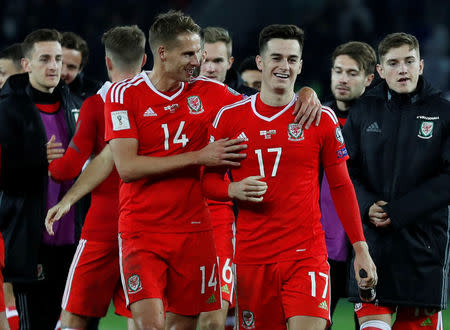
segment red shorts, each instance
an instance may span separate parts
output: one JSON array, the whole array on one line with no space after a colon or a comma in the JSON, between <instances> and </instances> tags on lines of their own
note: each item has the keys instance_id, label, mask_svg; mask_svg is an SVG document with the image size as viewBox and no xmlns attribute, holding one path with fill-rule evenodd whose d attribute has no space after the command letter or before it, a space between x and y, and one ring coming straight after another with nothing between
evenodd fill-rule
<instances>
[{"instance_id":1,"label":"red shorts","mask_svg":"<svg viewBox=\"0 0 450 330\"><path fill-rule=\"evenodd\" d=\"M217 258L219 267L219 271L220 285L222 298L230 303L229 308L233 308L235 304L234 293L235 282L234 273L234 265L229 257L224 257L218 256Z\"/></svg>"},{"instance_id":2,"label":"red shorts","mask_svg":"<svg viewBox=\"0 0 450 330\"><path fill-rule=\"evenodd\" d=\"M391 314L391 315L397 312L396 319L392 328L394 330L424 330L428 329L439 330L443 330L442 316L441 312L435 309L396 306L378 306L373 304L363 303L355 304L355 311L358 317L358 318L371 315Z\"/></svg>"},{"instance_id":3,"label":"red shorts","mask_svg":"<svg viewBox=\"0 0 450 330\"><path fill-rule=\"evenodd\" d=\"M329 266L325 255L299 260L260 265L236 264L237 304L239 319L239 327L246 329L286 329L286 323L289 318L295 316L311 316L326 319L329 325L330 319L330 313Z\"/></svg>"},{"instance_id":4,"label":"red shorts","mask_svg":"<svg viewBox=\"0 0 450 330\"><path fill-rule=\"evenodd\" d=\"M112 298L113 300L116 314L131 318L131 313L126 307L124 293L121 284L119 262L118 245L116 241L111 242L91 241L81 239L79 243L70 268L67 280L62 303L62 309L74 314L92 317L102 317L106 315Z\"/></svg>"},{"instance_id":5,"label":"red shorts","mask_svg":"<svg viewBox=\"0 0 450 330\"><path fill-rule=\"evenodd\" d=\"M219 275L222 298L230 303L229 309L234 306L234 283L235 283L233 267L233 256L234 252L232 240L233 238L233 232L231 223L218 226L214 226L213 230L219 268Z\"/></svg>"},{"instance_id":6,"label":"red shorts","mask_svg":"<svg viewBox=\"0 0 450 330\"><path fill-rule=\"evenodd\" d=\"M125 284L127 305L147 298L158 298L162 300L167 311L182 315L197 315L201 312L221 309L221 299L217 273L217 260L212 231L205 232L183 233L151 233L129 234L123 233L119 234L119 244L121 256L121 267L122 279Z\"/></svg>"}]
</instances>

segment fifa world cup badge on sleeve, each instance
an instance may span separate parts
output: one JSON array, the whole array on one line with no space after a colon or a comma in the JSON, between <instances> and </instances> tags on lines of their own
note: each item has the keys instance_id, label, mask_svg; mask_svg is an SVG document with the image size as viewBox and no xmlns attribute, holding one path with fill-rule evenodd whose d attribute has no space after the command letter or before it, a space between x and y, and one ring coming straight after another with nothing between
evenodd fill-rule
<instances>
[{"instance_id":1,"label":"fifa world cup badge on sleeve","mask_svg":"<svg viewBox=\"0 0 450 330\"><path fill-rule=\"evenodd\" d=\"M111 116L113 128L114 131L117 131L126 129L130 129L130 123L128 117L128 112L125 110L118 110L120 111L115 111L111 112Z\"/></svg>"},{"instance_id":2,"label":"fifa world cup badge on sleeve","mask_svg":"<svg viewBox=\"0 0 450 330\"><path fill-rule=\"evenodd\" d=\"M191 96L187 98L187 100L188 106L190 110L189 113L192 114L199 114L203 112L205 112L204 111L201 100L200 100L199 96Z\"/></svg>"},{"instance_id":3,"label":"fifa world cup badge on sleeve","mask_svg":"<svg viewBox=\"0 0 450 330\"><path fill-rule=\"evenodd\" d=\"M304 132L302 128L299 124L293 123L292 123L288 125L288 140L293 141L299 141L304 140Z\"/></svg>"}]
</instances>

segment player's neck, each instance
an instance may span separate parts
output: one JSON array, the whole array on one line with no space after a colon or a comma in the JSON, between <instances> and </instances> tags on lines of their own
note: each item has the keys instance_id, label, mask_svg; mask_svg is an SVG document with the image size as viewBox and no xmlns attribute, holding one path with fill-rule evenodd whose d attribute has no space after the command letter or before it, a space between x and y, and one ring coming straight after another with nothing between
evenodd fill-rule
<instances>
[{"instance_id":1,"label":"player's neck","mask_svg":"<svg viewBox=\"0 0 450 330\"><path fill-rule=\"evenodd\" d=\"M141 72L139 71L137 72L117 72L113 74L111 72L111 80L113 83L121 81L132 78L139 74Z\"/></svg>"},{"instance_id":2,"label":"player's neck","mask_svg":"<svg viewBox=\"0 0 450 330\"><path fill-rule=\"evenodd\" d=\"M262 88L261 90L260 97L262 102L267 105L276 107L278 106L282 106L288 104L292 99L294 92L292 91L286 92L281 94L275 93L277 92L268 91Z\"/></svg>"},{"instance_id":3,"label":"player's neck","mask_svg":"<svg viewBox=\"0 0 450 330\"><path fill-rule=\"evenodd\" d=\"M166 92L171 91L176 89L180 87L181 81L170 78L166 73L165 75L163 71L154 68L153 70L147 73L148 76L151 82L156 89L161 92Z\"/></svg>"},{"instance_id":4,"label":"player's neck","mask_svg":"<svg viewBox=\"0 0 450 330\"><path fill-rule=\"evenodd\" d=\"M346 102L338 100L336 100L337 108L341 111L348 111L350 107L350 102Z\"/></svg>"}]
</instances>

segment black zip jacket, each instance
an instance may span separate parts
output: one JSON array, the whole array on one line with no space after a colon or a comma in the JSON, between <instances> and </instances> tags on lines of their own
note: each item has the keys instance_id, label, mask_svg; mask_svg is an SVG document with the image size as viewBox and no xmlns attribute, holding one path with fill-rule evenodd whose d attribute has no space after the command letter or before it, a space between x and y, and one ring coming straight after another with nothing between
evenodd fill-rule
<instances>
[{"instance_id":1,"label":"black zip jacket","mask_svg":"<svg viewBox=\"0 0 450 330\"><path fill-rule=\"evenodd\" d=\"M35 106L31 98L31 87L29 82L28 73L10 76L0 93L0 229L5 241L5 263L4 276L6 281L13 282L26 282L37 280L37 262L46 213L46 206L48 175L48 165L46 151L47 136L39 111ZM65 113L69 139L74 135L75 120L70 110L74 108L67 86L61 82L53 91L61 96L61 106L65 109Z\"/></svg>"},{"instance_id":2,"label":"black zip jacket","mask_svg":"<svg viewBox=\"0 0 450 330\"><path fill-rule=\"evenodd\" d=\"M388 89L385 82L369 91L353 107L343 131L350 158L349 169L355 188L361 213L365 235L378 272L377 296L380 304L389 304L430 307L444 309L447 304L449 260L450 149L450 103L440 96L439 92L432 87L420 77L417 92L412 95L398 94ZM375 228L368 220L368 211L371 205L378 200L389 202L384 208L393 224L386 228ZM354 301L359 301L352 268L350 295Z\"/></svg>"}]
</instances>

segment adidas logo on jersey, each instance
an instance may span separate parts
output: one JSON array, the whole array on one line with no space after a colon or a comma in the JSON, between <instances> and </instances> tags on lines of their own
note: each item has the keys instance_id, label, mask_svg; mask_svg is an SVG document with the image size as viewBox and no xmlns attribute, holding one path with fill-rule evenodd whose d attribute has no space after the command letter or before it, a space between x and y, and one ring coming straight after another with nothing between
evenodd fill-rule
<instances>
[{"instance_id":1,"label":"adidas logo on jersey","mask_svg":"<svg viewBox=\"0 0 450 330\"><path fill-rule=\"evenodd\" d=\"M144 116L145 117L157 116L157 115L150 107L145 111Z\"/></svg>"},{"instance_id":2,"label":"adidas logo on jersey","mask_svg":"<svg viewBox=\"0 0 450 330\"><path fill-rule=\"evenodd\" d=\"M381 130L377 122L374 122L368 126L366 130L366 132L373 132L380 133L381 131Z\"/></svg>"},{"instance_id":3,"label":"adidas logo on jersey","mask_svg":"<svg viewBox=\"0 0 450 330\"><path fill-rule=\"evenodd\" d=\"M317 306L320 308L326 310L328 310L328 307L326 302L325 300Z\"/></svg>"},{"instance_id":4,"label":"adidas logo on jersey","mask_svg":"<svg viewBox=\"0 0 450 330\"><path fill-rule=\"evenodd\" d=\"M244 132L241 132L238 137L239 138L245 140L243 141L247 141L249 140L245 134Z\"/></svg>"}]
</instances>

